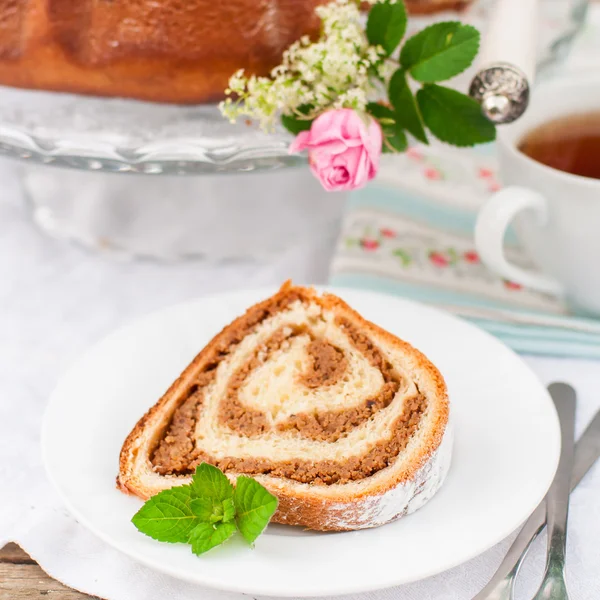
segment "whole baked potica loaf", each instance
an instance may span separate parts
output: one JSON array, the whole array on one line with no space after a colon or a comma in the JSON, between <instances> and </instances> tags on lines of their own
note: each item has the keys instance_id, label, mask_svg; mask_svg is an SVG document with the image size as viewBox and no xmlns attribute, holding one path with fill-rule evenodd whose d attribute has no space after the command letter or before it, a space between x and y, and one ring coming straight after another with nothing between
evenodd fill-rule
<instances>
[{"instance_id":1,"label":"whole baked potica loaf","mask_svg":"<svg viewBox=\"0 0 600 600\"><path fill-rule=\"evenodd\" d=\"M449 406L445 382L436 367L416 349L364 319L337 297L286 283L276 295L254 306L228 326L206 346L153 408L139 421L122 446L118 484L120 489L145 499L166 488L188 482L197 465L205 461L220 467L233 481L240 473L252 476L280 499L274 521L319 530L347 530L378 526L416 510L428 501L440 487L449 468L452 442L448 424Z\"/></svg>"},{"instance_id":2,"label":"whole baked potica loaf","mask_svg":"<svg viewBox=\"0 0 600 600\"><path fill-rule=\"evenodd\" d=\"M182 103L197 103L221 98L231 75L241 67L262 75L279 62L283 51L303 35L318 31L319 22L315 12L318 0L0 0L0 84L24 87Z\"/></svg>"}]
</instances>

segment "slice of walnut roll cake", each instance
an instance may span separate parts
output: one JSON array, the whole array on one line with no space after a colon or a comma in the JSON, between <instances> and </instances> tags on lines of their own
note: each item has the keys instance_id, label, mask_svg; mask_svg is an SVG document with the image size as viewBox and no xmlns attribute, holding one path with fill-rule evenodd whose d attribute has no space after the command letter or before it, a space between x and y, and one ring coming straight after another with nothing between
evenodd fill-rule
<instances>
[{"instance_id":1,"label":"slice of walnut roll cake","mask_svg":"<svg viewBox=\"0 0 600 600\"><path fill-rule=\"evenodd\" d=\"M234 482L238 475L249 474L279 498L279 505L273 521L318 530L349 530L378 526L410 513L424 505L439 489L449 468L452 442L448 424L449 406L445 382L436 367L414 347L362 318L338 297L287 283L274 296L253 306L209 342L155 406L139 421L122 446L118 484L121 490L145 499L169 487L188 483L197 465L205 461L221 468Z\"/></svg>"}]
</instances>

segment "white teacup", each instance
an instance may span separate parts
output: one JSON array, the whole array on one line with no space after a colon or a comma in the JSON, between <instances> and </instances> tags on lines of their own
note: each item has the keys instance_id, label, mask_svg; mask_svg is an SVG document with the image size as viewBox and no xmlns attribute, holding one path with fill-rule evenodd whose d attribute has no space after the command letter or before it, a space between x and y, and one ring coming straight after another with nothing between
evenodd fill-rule
<instances>
[{"instance_id":1,"label":"white teacup","mask_svg":"<svg viewBox=\"0 0 600 600\"><path fill-rule=\"evenodd\" d=\"M600 180L574 175L550 168L529 158L516 148L525 135L539 125L555 119L580 113L600 111L600 77L588 75L561 79L542 84L535 89L529 106L524 116L512 125L499 127L498 146L501 175L505 188L491 197L478 214L475 236L476 246L484 263L503 277L539 291L564 296L575 312L600 315ZM503 244L506 229L512 222L520 242L543 273L529 272L508 262L504 255Z\"/></svg>"}]
</instances>

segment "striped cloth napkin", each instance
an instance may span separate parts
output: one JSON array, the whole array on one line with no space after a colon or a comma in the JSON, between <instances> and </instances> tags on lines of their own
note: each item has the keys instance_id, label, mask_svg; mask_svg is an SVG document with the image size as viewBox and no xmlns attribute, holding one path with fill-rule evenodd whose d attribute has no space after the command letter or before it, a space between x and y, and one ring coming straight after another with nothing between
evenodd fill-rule
<instances>
[{"instance_id":1,"label":"striped cloth napkin","mask_svg":"<svg viewBox=\"0 0 600 600\"><path fill-rule=\"evenodd\" d=\"M351 194L330 272L330 282L335 285L372 289L412 298L444 309L472 321L498 337L518 352L542 355L600 358L600 321L570 315L562 302L556 298L529 290L495 275L481 263L473 244L473 232L477 211L486 198L500 187L493 145L474 151L455 151L441 146L411 148L405 155L391 158L383 164L375 182L365 189ZM526 268L533 268L528 258L509 233L506 249L509 260Z\"/></svg>"}]
</instances>

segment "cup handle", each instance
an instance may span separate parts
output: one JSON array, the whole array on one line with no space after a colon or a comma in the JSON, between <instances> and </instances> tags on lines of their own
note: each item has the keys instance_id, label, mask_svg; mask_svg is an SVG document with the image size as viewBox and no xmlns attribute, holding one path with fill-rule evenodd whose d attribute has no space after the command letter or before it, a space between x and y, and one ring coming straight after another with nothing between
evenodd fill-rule
<instances>
[{"instance_id":1,"label":"cup handle","mask_svg":"<svg viewBox=\"0 0 600 600\"><path fill-rule=\"evenodd\" d=\"M547 224L548 208L545 198L540 194L524 187L511 186L496 193L489 199L479 212L475 228L475 245L483 263L492 270L509 280L540 292L556 295L563 295L563 287L554 279L541 274L531 272L516 266L507 261L504 254L504 239L507 228L518 213L525 210L531 210L535 212L540 226Z\"/></svg>"}]
</instances>

